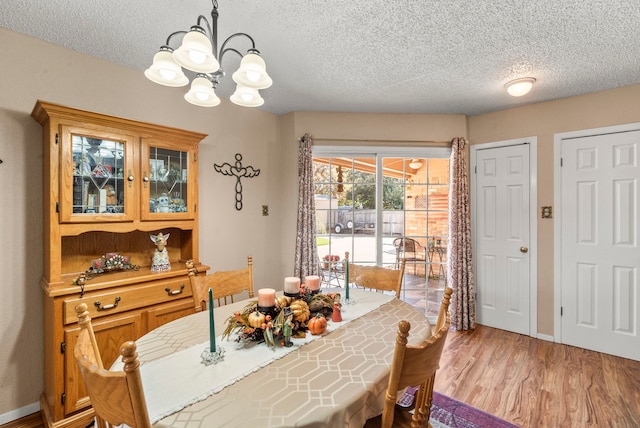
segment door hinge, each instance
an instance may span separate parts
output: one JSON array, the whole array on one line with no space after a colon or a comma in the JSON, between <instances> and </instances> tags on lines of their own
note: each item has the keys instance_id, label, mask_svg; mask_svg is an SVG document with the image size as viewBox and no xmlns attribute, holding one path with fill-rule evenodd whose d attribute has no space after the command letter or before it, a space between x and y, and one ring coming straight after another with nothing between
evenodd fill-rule
<instances>
[{"instance_id":1,"label":"door hinge","mask_svg":"<svg viewBox=\"0 0 640 428\"><path fill-rule=\"evenodd\" d=\"M60 353L63 354L66 352L66 342L61 342L60 347Z\"/></svg>"},{"instance_id":2,"label":"door hinge","mask_svg":"<svg viewBox=\"0 0 640 428\"><path fill-rule=\"evenodd\" d=\"M474 166L474 174L477 174L477 166L478 165Z\"/></svg>"},{"instance_id":3,"label":"door hinge","mask_svg":"<svg viewBox=\"0 0 640 428\"><path fill-rule=\"evenodd\" d=\"M563 158L561 158L560 161L560 166L563 167Z\"/></svg>"},{"instance_id":4,"label":"door hinge","mask_svg":"<svg viewBox=\"0 0 640 428\"><path fill-rule=\"evenodd\" d=\"M62 393L61 396L61 404L64 405L66 400L66 393Z\"/></svg>"},{"instance_id":5,"label":"door hinge","mask_svg":"<svg viewBox=\"0 0 640 428\"><path fill-rule=\"evenodd\" d=\"M58 145L59 143L59 135L60 134L56 133L55 138L55 144Z\"/></svg>"},{"instance_id":6,"label":"door hinge","mask_svg":"<svg viewBox=\"0 0 640 428\"><path fill-rule=\"evenodd\" d=\"M563 316L563 308L561 305L560 312L560 316Z\"/></svg>"},{"instance_id":7,"label":"door hinge","mask_svg":"<svg viewBox=\"0 0 640 428\"><path fill-rule=\"evenodd\" d=\"M56 213L60 213L60 207L59 202L56 202Z\"/></svg>"}]
</instances>

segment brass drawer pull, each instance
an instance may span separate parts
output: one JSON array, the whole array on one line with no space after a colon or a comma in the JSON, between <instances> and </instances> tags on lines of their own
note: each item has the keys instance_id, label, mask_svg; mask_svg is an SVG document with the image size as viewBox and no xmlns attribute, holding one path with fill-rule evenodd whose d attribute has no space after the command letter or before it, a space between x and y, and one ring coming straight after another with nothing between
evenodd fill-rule
<instances>
[{"instance_id":1,"label":"brass drawer pull","mask_svg":"<svg viewBox=\"0 0 640 428\"><path fill-rule=\"evenodd\" d=\"M113 304L110 304L102 306L101 305L100 301L95 301L94 304L97 308L98 311L107 310L112 309L117 307L121 299L121 297L117 296Z\"/></svg>"},{"instance_id":2,"label":"brass drawer pull","mask_svg":"<svg viewBox=\"0 0 640 428\"><path fill-rule=\"evenodd\" d=\"M166 287L165 290L168 294L170 296L172 296L177 295L182 293L185 287L184 283L183 285L182 283L179 290L171 290L170 287Z\"/></svg>"}]
</instances>

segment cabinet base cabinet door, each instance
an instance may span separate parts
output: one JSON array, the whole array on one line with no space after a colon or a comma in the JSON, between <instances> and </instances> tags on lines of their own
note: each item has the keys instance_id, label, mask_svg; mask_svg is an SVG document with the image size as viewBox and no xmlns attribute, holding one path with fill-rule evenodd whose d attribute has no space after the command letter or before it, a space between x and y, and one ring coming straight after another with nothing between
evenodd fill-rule
<instances>
[{"instance_id":1,"label":"cabinet base cabinet door","mask_svg":"<svg viewBox=\"0 0 640 428\"><path fill-rule=\"evenodd\" d=\"M141 313L116 315L112 318L92 322L96 338L100 351L104 367L108 369L118 358L120 346L126 341L135 340L144 334L145 330ZM80 329L75 326L65 330L65 340L66 344L65 357L65 414L69 414L90 406L90 401L74 356L74 350Z\"/></svg>"},{"instance_id":2,"label":"cabinet base cabinet door","mask_svg":"<svg viewBox=\"0 0 640 428\"><path fill-rule=\"evenodd\" d=\"M195 313L194 303L192 299L188 299L177 302L173 302L162 305L159 305L147 311L147 330L150 331L167 323L172 321Z\"/></svg>"}]
</instances>

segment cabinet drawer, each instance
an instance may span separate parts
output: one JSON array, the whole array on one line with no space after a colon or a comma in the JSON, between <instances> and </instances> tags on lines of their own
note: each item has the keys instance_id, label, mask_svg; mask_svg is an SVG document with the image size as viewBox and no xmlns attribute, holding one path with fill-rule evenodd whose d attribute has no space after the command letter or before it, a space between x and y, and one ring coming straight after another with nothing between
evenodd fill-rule
<instances>
[{"instance_id":1,"label":"cabinet drawer","mask_svg":"<svg viewBox=\"0 0 640 428\"><path fill-rule=\"evenodd\" d=\"M78 322L75 307L81 303L86 303L91 319L167 302L176 301L192 295L189 280L186 276L182 278L145 283L133 286L103 291L88 293L84 297L64 299L63 308L63 321L65 325Z\"/></svg>"}]
</instances>

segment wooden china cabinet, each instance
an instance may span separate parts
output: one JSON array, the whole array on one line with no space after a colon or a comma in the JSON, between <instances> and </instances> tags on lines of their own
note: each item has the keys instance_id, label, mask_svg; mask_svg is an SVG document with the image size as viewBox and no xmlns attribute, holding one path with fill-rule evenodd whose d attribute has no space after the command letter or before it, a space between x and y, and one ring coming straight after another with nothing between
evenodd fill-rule
<instances>
[{"instance_id":1,"label":"wooden china cabinet","mask_svg":"<svg viewBox=\"0 0 640 428\"><path fill-rule=\"evenodd\" d=\"M108 367L117 359L119 346L127 340L134 340L164 323L195 312L185 260L193 260L201 275L209 268L200 264L198 250L198 214L197 210L198 144L207 135L79 110L38 100L31 115L43 126L44 158L44 264L41 286L44 293L44 392L41 398L42 413L48 427L85 427L94 415L72 352L79 332L74 307L83 302L89 306L104 365ZM150 237L161 232L170 235L167 244L171 269L157 272L151 268L155 246ZM124 264L106 264L106 259L114 255L126 257ZM88 276L83 285L78 279L84 272Z\"/></svg>"}]
</instances>

